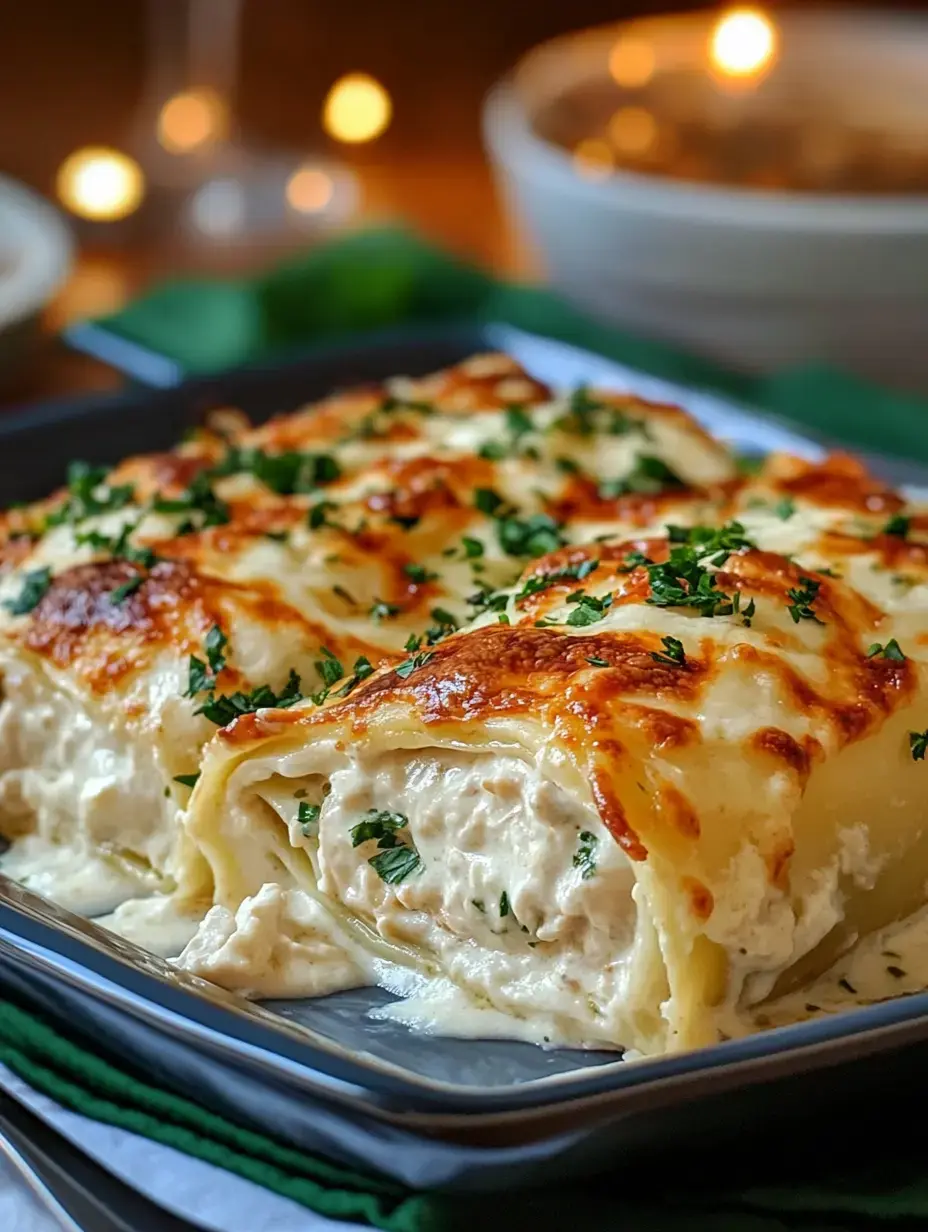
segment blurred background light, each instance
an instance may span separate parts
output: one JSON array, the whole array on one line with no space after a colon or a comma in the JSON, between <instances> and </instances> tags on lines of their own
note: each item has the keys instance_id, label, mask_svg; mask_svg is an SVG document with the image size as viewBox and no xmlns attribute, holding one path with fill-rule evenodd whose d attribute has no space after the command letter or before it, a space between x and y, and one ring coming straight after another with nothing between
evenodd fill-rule
<instances>
[{"instance_id":1,"label":"blurred background light","mask_svg":"<svg viewBox=\"0 0 928 1232\"><path fill-rule=\"evenodd\" d=\"M332 177L319 167L303 166L294 172L286 184L285 193L288 204L299 213L309 214L322 212L331 203L335 189Z\"/></svg>"},{"instance_id":2,"label":"blurred background light","mask_svg":"<svg viewBox=\"0 0 928 1232\"><path fill-rule=\"evenodd\" d=\"M61 164L56 177L56 192L63 205L76 216L95 221L114 221L128 216L138 208L145 194L145 181L141 169L135 160L117 150L105 147L86 147L75 151Z\"/></svg>"},{"instance_id":3,"label":"blurred background light","mask_svg":"<svg viewBox=\"0 0 928 1232\"><path fill-rule=\"evenodd\" d=\"M658 128L654 115L643 107L628 106L618 109L609 120L609 136L618 151L628 154L643 154L654 146L657 138Z\"/></svg>"},{"instance_id":4,"label":"blurred background light","mask_svg":"<svg viewBox=\"0 0 928 1232\"><path fill-rule=\"evenodd\" d=\"M770 66L776 53L777 33L773 22L759 9L739 8L730 11L721 17L713 29L710 42L710 56L714 67L724 75L731 77L754 77Z\"/></svg>"},{"instance_id":5,"label":"blurred background light","mask_svg":"<svg viewBox=\"0 0 928 1232\"><path fill-rule=\"evenodd\" d=\"M605 178L612 172L615 161L612 149L606 141L596 138L584 138L574 146L573 159L576 171L585 178L594 180Z\"/></svg>"},{"instance_id":6,"label":"blurred background light","mask_svg":"<svg viewBox=\"0 0 928 1232\"><path fill-rule=\"evenodd\" d=\"M208 181L195 192L190 203L190 217L195 228L207 236L218 239L232 239L244 228L246 221L246 201L244 189L237 180L221 178Z\"/></svg>"},{"instance_id":7,"label":"blurred background light","mask_svg":"<svg viewBox=\"0 0 928 1232\"><path fill-rule=\"evenodd\" d=\"M636 88L646 85L653 75L655 68L655 54L649 42L641 38L627 37L619 40L614 46L609 57L609 71L616 83L625 88Z\"/></svg>"},{"instance_id":8,"label":"blurred background light","mask_svg":"<svg viewBox=\"0 0 928 1232\"><path fill-rule=\"evenodd\" d=\"M226 136L228 124L228 111L225 101L215 90L203 88L178 93L165 102L159 114L157 124L157 138L163 148L171 153L184 154Z\"/></svg>"},{"instance_id":9,"label":"blurred background light","mask_svg":"<svg viewBox=\"0 0 928 1232\"><path fill-rule=\"evenodd\" d=\"M338 140L349 143L360 143L372 140L381 134L389 125L392 114L392 104L389 94L375 78L363 73L351 73L342 77L333 85L325 99L323 110L323 125L328 134Z\"/></svg>"}]
</instances>

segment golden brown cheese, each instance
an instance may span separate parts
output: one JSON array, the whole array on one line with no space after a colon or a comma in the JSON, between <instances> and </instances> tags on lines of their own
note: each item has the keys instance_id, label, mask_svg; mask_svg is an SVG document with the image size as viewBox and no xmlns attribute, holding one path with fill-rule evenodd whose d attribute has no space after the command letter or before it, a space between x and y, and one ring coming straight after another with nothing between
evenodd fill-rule
<instances>
[{"instance_id":1,"label":"golden brown cheese","mask_svg":"<svg viewBox=\"0 0 928 1232\"><path fill-rule=\"evenodd\" d=\"M222 412L175 450L128 459L108 473L76 470L68 487L31 507L9 511L0 523L0 659L5 699L0 708L0 825L9 833L30 833L39 864L45 847L114 852L171 880L177 869L176 816L217 717L283 696L316 694L340 675L356 685L380 662L400 662L410 640L428 645L474 618L491 619L501 589L514 584L528 559L607 526L611 534L646 524L660 512L690 522L730 496L736 472L727 452L680 411L610 394L555 395L505 356L488 354L425 378L350 391L253 429L234 412ZM28 845L21 842L6 866L19 872ZM221 639L217 663L206 662L210 638ZM597 485L629 491L601 499Z\"/></svg>"},{"instance_id":2,"label":"golden brown cheese","mask_svg":"<svg viewBox=\"0 0 928 1232\"><path fill-rule=\"evenodd\" d=\"M928 597L919 541L921 514L844 458L815 464L774 457L756 481L723 491L702 528L666 514L634 539L626 522L599 542L569 543L531 562L477 622L380 670L339 700L246 716L217 734L187 816L188 833L211 868L208 882L226 923L220 944L193 950L187 965L231 978L262 990L261 972L248 966L249 905L272 889L329 900L378 939L413 952L471 995L520 1021L539 1018L566 1040L625 1045L652 1052L704 1043L742 1029L752 1005L819 972L854 939L925 905L928 708L925 627ZM352 838L366 817L402 818L381 848ZM281 801L310 799L315 820L307 831ZM247 825L253 855L245 870L234 862L235 836Z\"/></svg>"}]
</instances>

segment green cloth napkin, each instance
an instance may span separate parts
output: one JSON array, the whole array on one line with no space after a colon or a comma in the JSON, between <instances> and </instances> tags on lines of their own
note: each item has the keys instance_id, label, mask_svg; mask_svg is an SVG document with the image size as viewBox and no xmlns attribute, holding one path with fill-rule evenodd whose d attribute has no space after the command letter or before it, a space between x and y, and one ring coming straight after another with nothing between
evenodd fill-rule
<instances>
[{"instance_id":1,"label":"green cloth napkin","mask_svg":"<svg viewBox=\"0 0 928 1232\"><path fill-rule=\"evenodd\" d=\"M709 389L802 424L858 448L928 463L928 405L916 398L890 392L824 368L806 367L763 378L734 372L661 343L649 341L591 320L546 289L501 282L400 229L356 231L257 277L243 280L188 280L165 283L119 313L96 322L121 337L172 359L187 373L205 373L264 359L298 348L303 351L365 329L456 321L503 322L595 351L639 370L693 387Z\"/></svg>"},{"instance_id":2,"label":"green cloth napkin","mask_svg":"<svg viewBox=\"0 0 928 1232\"><path fill-rule=\"evenodd\" d=\"M230 1171L332 1219L357 1222L392 1232L473 1232L473 1228L491 1227L513 1232L562 1232L567 1225L578 1232L851 1232L878 1220L892 1230L928 1226L928 1173L916 1147L910 1156L865 1165L853 1160L844 1174L832 1176L813 1187L784 1184L767 1189L685 1187L675 1193L672 1172L633 1187L626 1173L614 1188L607 1177L553 1190L509 1192L480 1198L414 1193L389 1180L333 1164L237 1124L185 1098L151 1084L65 1038L45 1022L11 1002L0 1000L0 1060L33 1087L82 1115L136 1133Z\"/></svg>"}]
</instances>

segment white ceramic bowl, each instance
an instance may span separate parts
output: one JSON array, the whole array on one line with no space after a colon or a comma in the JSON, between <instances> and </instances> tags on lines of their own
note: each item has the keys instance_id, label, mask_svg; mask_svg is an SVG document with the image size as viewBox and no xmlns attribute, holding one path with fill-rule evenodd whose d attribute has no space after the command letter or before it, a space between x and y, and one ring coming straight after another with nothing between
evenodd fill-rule
<instances>
[{"instance_id":1,"label":"white ceramic bowl","mask_svg":"<svg viewBox=\"0 0 928 1232\"><path fill-rule=\"evenodd\" d=\"M60 287L71 269L73 249L70 232L59 214L49 203L13 180L0 175L0 380L11 373L30 351L36 340L39 314L44 306Z\"/></svg>"},{"instance_id":2,"label":"white ceramic bowl","mask_svg":"<svg viewBox=\"0 0 928 1232\"><path fill-rule=\"evenodd\" d=\"M577 174L570 153L537 135L532 121L571 88L608 78L608 55L620 37L649 42L659 69L704 61L716 12L624 23L561 38L531 51L488 96L484 116L485 137L505 198L533 241L554 285L580 307L639 333L670 341L731 365L762 371L821 360L890 383L928 388L928 196L850 196L729 188L619 170L595 181ZM779 14L780 58L770 74L770 88L814 74L818 90L824 86L836 105L889 130L928 133L928 23L908 15L831 11Z\"/></svg>"}]
</instances>

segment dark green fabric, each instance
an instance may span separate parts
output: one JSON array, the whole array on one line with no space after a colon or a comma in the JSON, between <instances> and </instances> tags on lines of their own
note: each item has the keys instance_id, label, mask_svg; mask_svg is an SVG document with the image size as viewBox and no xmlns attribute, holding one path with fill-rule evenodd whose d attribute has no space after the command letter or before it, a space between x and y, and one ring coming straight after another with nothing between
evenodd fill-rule
<instances>
[{"instance_id":1,"label":"dark green fabric","mask_svg":"<svg viewBox=\"0 0 928 1232\"><path fill-rule=\"evenodd\" d=\"M787 371L771 377L755 377L725 369L664 344L639 338L589 319L546 289L502 283L401 230L382 229L354 233L317 249L262 276L244 280L196 280L168 282L100 325L175 360L185 372L201 373L265 359L294 347L309 348L367 328L455 320L500 321L591 349L646 372L696 387L708 388L798 422L852 446L928 462L928 405L915 398L895 394L831 371L813 368Z\"/></svg>"},{"instance_id":2,"label":"dark green fabric","mask_svg":"<svg viewBox=\"0 0 928 1232\"><path fill-rule=\"evenodd\" d=\"M330 1218L366 1224L392 1232L473 1232L474 1228L499 1227L511 1232L561 1232L568 1226L578 1232L855 1232L875 1221L897 1231L928 1226L928 1174L917 1151L888 1160L851 1161L839 1175L831 1175L817 1186L785 1184L765 1189L709 1189L688 1181L675 1187L656 1171L654 1182L644 1175L633 1190L625 1173L619 1185L612 1185L608 1176L552 1191L512 1192L480 1198L416 1194L393 1182L333 1164L231 1122L185 1098L156 1087L74 1043L19 1006L0 1000L0 1060L36 1089L81 1114L152 1139L240 1175Z\"/></svg>"}]
</instances>

